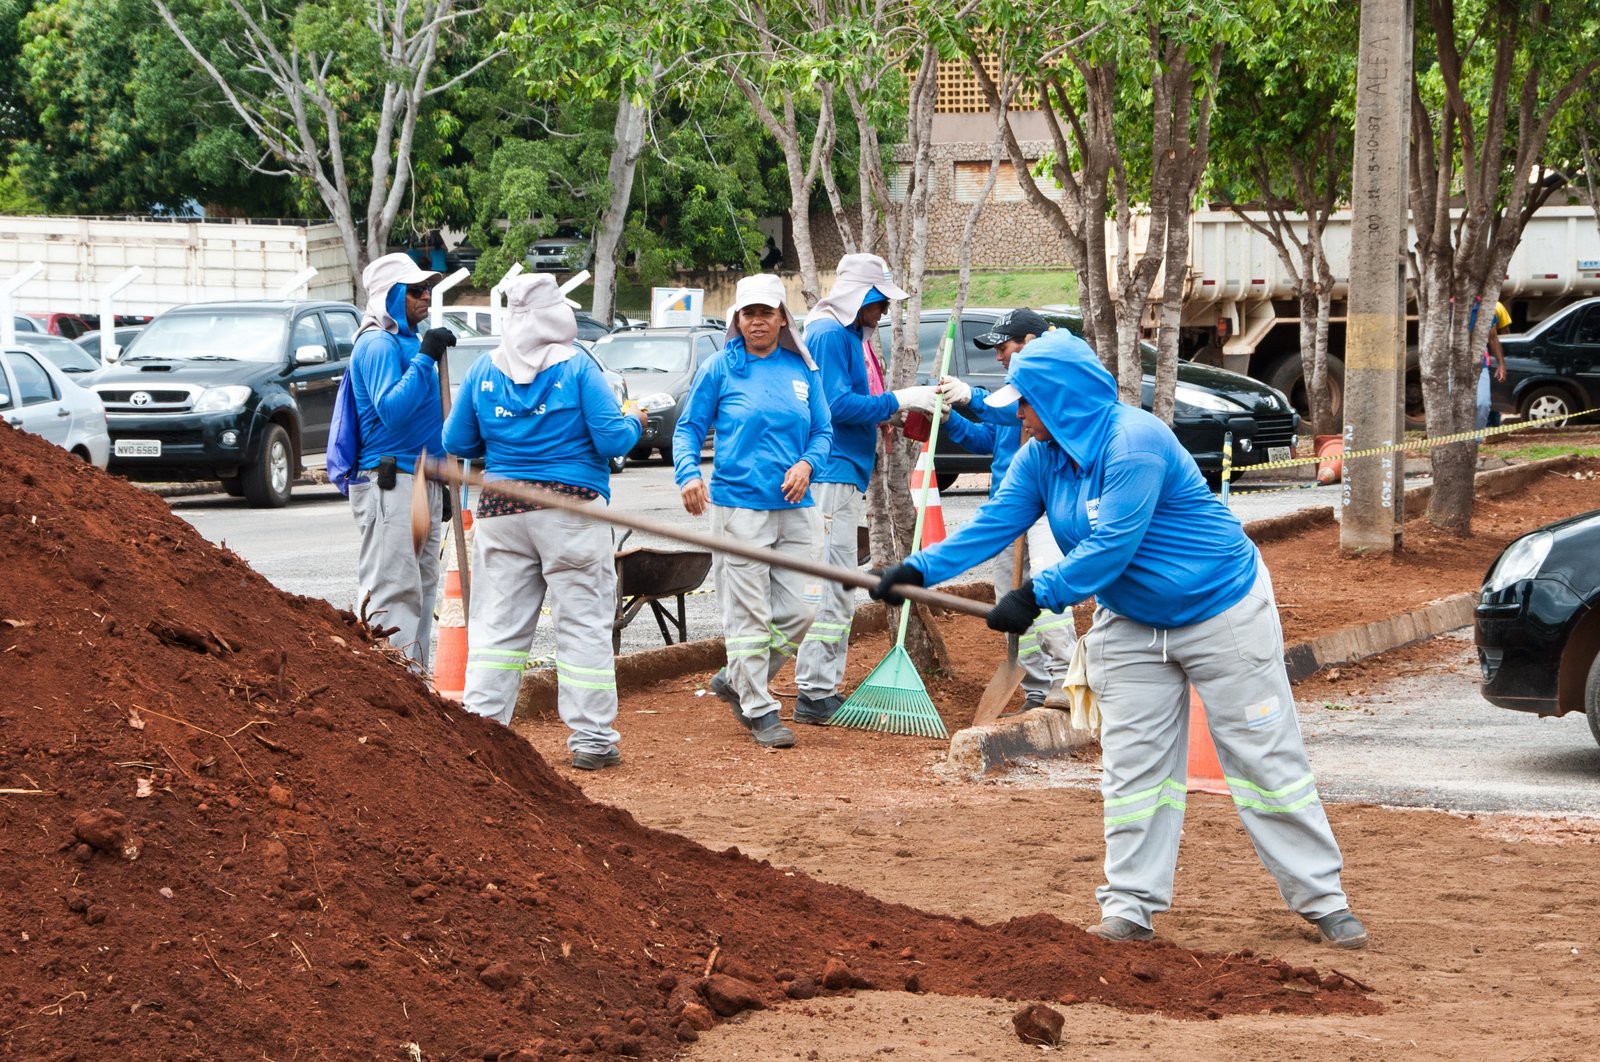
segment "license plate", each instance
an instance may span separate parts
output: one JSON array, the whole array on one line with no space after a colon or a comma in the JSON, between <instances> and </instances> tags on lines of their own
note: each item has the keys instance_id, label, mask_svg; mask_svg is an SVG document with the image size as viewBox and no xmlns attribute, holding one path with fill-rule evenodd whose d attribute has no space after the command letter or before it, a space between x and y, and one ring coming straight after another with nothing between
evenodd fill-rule
<instances>
[{"instance_id":1,"label":"license plate","mask_svg":"<svg viewBox=\"0 0 1600 1062\"><path fill-rule=\"evenodd\" d=\"M147 440L125 439L116 441L114 445L114 455L118 457L161 457L161 440Z\"/></svg>"},{"instance_id":2,"label":"license plate","mask_svg":"<svg viewBox=\"0 0 1600 1062\"><path fill-rule=\"evenodd\" d=\"M1268 447L1268 458L1270 462L1285 461L1291 459L1292 455L1292 448L1285 446Z\"/></svg>"}]
</instances>

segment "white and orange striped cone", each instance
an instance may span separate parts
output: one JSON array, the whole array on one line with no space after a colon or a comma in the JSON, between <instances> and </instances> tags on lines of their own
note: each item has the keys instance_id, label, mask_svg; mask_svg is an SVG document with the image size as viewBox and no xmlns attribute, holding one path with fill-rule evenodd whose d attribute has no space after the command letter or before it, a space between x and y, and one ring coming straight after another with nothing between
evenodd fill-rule
<instances>
[{"instance_id":1,"label":"white and orange striped cone","mask_svg":"<svg viewBox=\"0 0 1600 1062\"><path fill-rule=\"evenodd\" d=\"M463 699L468 648L467 618L461 596L461 577L454 548L447 548L444 578L444 596L439 610L433 681L435 690L441 697L459 702ZM469 554L472 535L473 515L470 510L463 510L462 517Z\"/></svg>"},{"instance_id":2,"label":"white and orange striped cone","mask_svg":"<svg viewBox=\"0 0 1600 1062\"><path fill-rule=\"evenodd\" d=\"M1205 706L1197 691L1191 684L1189 710L1189 745L1187 761L1187 787L1190 792L1200 792L1228 796L1231 792L1225 778L1207 722Z\"/></svg>"},{"instance_id":3,"label":"white and orange striped cone","mask_svg":"<svg viewBox=\"0 0 1600 1062\"><path fill-rule=\"evenodd\" d=\"M933 467L933 456L929 450L929 444L925 441L921 453L911 474L910 481L911 495L914 503L920 503L924 475L930 477L926 499L926 512L923 522L921 542L914 547L920 549L944 540L947 536L942 514L942 504Z\"/></svg>"}]
</instances>

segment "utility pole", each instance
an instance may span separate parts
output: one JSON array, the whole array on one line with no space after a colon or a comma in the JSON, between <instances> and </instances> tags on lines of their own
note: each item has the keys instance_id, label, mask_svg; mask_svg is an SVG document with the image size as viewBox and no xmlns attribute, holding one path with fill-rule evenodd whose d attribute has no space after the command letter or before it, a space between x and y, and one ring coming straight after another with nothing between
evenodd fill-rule
<instances>
[{"instance_id":1,"label":"utility pole","mask_svg":"<svg viewBox=\"0 0 1600 1062\"><path fill-rule=\"evenodd\" d=\"M1352 196L1352 233L1345 364L1344 443L1346 452L1397 443L1403 438L1406 319L1406 249L1409 215L1407 194L1412 76L1413 0L1367 0L1361 6L1356 133ZM1345 463L1341 507L1341 548L1393 552L1403 537L1404 458L1397 453Z\"/></svg>"}]
</instances>

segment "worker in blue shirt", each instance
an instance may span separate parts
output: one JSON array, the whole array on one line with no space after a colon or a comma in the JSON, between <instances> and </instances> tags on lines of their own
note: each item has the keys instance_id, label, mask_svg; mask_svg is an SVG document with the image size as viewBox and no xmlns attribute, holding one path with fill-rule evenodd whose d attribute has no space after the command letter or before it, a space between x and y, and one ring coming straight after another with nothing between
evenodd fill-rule
<instances>
[{"instance_id":1,"label":"worker in blue shirt","mask_svg":"<svg viewBox=\"0 0 1600 1062\"><path fill-rule=\"evenodd\" d=\"M730 314L727 345L699 367L673 436L675 475L686 511L698 517L711 507L715 532L751 544L810 559L820 530L810 490L812 476L828 459L833 430L816 365L791 331L781 279L762 273L739 280ZM815 611L802 575L752 560L720 555L714 576L724 627L727 666L711 680L710 689L730 705L741 724L765 747L786 748L794 744L794 733L780 722L779 704L770 691L770 680L796 652ZM710 489L699 471L700 450L712 429L716 433Z\"/></svg>"},{"instance_id":2,"label":"worker in blue shirt","mask_svg":"<svg viewBox=\"0 0 1600 1062\"><path fill-rule=\"evenodd\" d=\"M952 376L942 377L938 392L953 406L964 407L976 416L976 422L957 415L946 422L949 439L970 453L992 453L990 497L998 493L1010 465L1025 441L1015 405L989 406L987 391ZM1047 611L1017 640L1017 662L1023 666L1024 709L1046 706L1063 709L1071 708L1063 687L1078 639L1071 610L1063 612ZM1026 345L1055 328L1042 315L1025 307L1005 312L988 331L972 339L980 349L993 349L1002 366L1009 367L1010 361ZM1063 556L1046 522L1038 521L1021 537L1023 577L1039 574L1058 563ZM1014 548L1002 551L993 561L992 577L997 601L1016 587Z\"/></svg>"},{"instance_id":3,"label":"worker in blue shirt","mask_svg":"<svg viewBox=\"0 0 1600 1062\"><path fill-rule=\"evenodd\" d=\"M806 318L806 346L818 367L835 434L829 459L813 476L813 490L822 523L816 558L837 566L856 567L857 537L864 510L864 496L875 467L879 437L889 418L901 409L931 412L935 403L935 388L919 385L895 391L885 391L885 366L874 345L882 315L892 300L905 299L908 294L893 283L883 258L870 254L847 254L839 261L834 285ZM814 580L807 589L818 602L816 614L798 656L795 674L799 691L794 716L798 722L826 725L843 700L838 689L844 674L855 599L855 588Z\"/></svg>"},{"instance_id":4,"label":"worker in blue shirt","mask_svg":"<svg viewBox=\"0 0 1600 1062\"><path fill-rule=\"evenodd\" d=\"M510 496L495 485L514 481L585 503L600 512L610 503L610 458L627 453L638 443L647 413L624 413L598 365L574 346L577 320L551 275L535 274L518 277L509 284L500 346L474 363L464 378L442 441L448 453L484 461L486 480L476 508L472 594L463 707L477 714L510 723L547 592L552 608L559 713L571 731L567 743L574 769L597 770L620 762L612 630L617 601L613 538L608 526L582 516Z\"/></svg>"},{"instance_id":5,"label":"worker in blue shirt","mask_svg":"<svg viewBox=\"0 0 1600 1062\"><path fill-rule=\"evenodd\" d=\"M995 554L1044 515L1065 554L1064 560L1001 598L988 615L991 629L1021 633L1046 609L1061 610L1094 595L1099 608L1085 641L1088 681L1101 710L1106 883L1097 892L1103 920L1088 931L1112 941L1150 940L1154 914L1169 909L1187 789L1188 687L1192 683L1207 707L1206 719L1243 825L1289 907L1314 924L1325 941L1343 948L1363 947L1369 934L1349 908L1341 883L1342 860L1308 766L1283 659L1282 636L1269 574L1258 551L1234 516L1210 494L1195 464L1167 425L1148 413L1118 401L1116 383L1084 341L1060 329L1033 342L1013 359L1005 387L988 399L997 406L1013 402L1032 441L1021 449L1000 490L952 537L912 556L885 574L873 596L894 602L896 584L933 585Z\"/></svg>"},{"instance_id":6,"label":"worker in blue shirt","mask_svg":"<svg viewBox=\"0 0 1600 1062\"><path fill-rule=\"evenodd\" d=\"M420 269L405 253L393 253L371 262L362 274L369 301L351 355L348 384L358 436L348 496L360 534L357 609L377 626L394 629L389 642L426 671L431 653L433 612L438 590L444 490L438 482L425 485L431 522L419 549L414 546L411 519L413 476L419 455L441 453L442 408L437 362L456 341L449 329L432 329L419 337L415 329L430 313L433 286L441 274Z\"/></svg>"}]
</instances>

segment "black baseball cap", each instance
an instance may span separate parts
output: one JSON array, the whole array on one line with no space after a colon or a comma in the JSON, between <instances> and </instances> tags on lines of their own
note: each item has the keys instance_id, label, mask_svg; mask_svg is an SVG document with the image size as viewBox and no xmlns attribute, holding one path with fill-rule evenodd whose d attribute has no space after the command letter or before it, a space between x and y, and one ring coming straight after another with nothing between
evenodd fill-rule
<instances>
[{"instance_id":1,"label":"black baseball cap","mask_svg":"<svg viewBox=\"0 0 1600 1062\"><path fill-rule=\"evenodd\" d=\"M974 338L973 343L981 349L994 349L1009 340L1022 340L1031 335L1036 336L1042 335L1050 329L1050 323L1038 313L1029 308L1023 307L1008 311L998 319L991 330Z\"/></svg>"}]
</instances>

